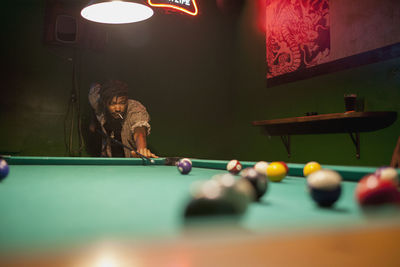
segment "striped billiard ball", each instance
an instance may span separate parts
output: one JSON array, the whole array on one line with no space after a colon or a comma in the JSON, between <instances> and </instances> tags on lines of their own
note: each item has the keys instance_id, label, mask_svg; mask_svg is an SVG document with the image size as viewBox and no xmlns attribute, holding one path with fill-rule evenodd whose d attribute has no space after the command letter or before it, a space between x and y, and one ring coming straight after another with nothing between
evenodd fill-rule
<instances>
[{"instance_id":1,"label":"striped billiard ball","mask_svg":"<svg viewBox=\"0 0 400 267\"><path fill-rule=\"evenodd\" d=\"M187 174L191 171L192 167L192 165L190 161L185 160L181 160L177 163L177 167L180 173L183 174Z\"/></svg>"},{"instance_id":2,"label":"striped billiard ball","mask_svg":"<svg viewBox=\"0 0 400 267\"><path fill-rule=\"evenodd\" d=\"M364 176L358 183L356 187L355 193L355 197L358 203L361 207L376 206L387 204L399 203L400 199L400 194L396 185L392 181L384 179L379 178L375 173Z\"/></svg>"},{"instance_id":3,"label":"striped billiard ball","mask_svg":"<svg viewBox=\"0 0 400 267\"><path fill-rule=\"evenodd\" d=\"M192 165L192 161L188 158L183 158L179 160L182 161L186 161L190 163L190 165Z\"/></svg>"},{"instance_id":4,"label":"striped billiard ball","mask_svg":"<svg viewBox=\"0 0 400 267\"><path fill-rule=\"evenodd\" d=\"M226 167L227 171L229 171L231 173L236 175L237 174L242 170L242 165L238 160L234 159L230 161L229 161Z\"/></svg>"}]
</instances>

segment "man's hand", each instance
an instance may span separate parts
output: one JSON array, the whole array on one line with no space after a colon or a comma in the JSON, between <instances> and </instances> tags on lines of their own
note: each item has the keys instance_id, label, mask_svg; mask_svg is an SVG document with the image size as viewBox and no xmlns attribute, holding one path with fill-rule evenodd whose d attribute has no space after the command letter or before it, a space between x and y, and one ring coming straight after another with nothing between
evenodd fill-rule
<instances>
[{"instance_id":1,"label":"man's hand","mask_svg":"<svg viewBox=\"0 0 400 267\"><path fill-rule=\"evenodd\" d=\"M153 158L158 158L158 156L157 156L151 152L148 148L140 148L142 149L138 149L137 152L146 157ZM131 151L131 153L132 157L139 158L141 157L136 153L133 151Z\"/></svg>"}]
</instances>

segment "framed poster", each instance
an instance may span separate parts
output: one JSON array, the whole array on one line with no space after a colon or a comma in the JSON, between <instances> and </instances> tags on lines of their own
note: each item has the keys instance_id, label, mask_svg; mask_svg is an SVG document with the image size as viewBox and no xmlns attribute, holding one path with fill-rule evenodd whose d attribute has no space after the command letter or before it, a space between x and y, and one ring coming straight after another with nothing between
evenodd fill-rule
<instances>
[{"instance_id":1,"label":"framed poster","mask_svg":"<svg viewBox=\"0 0 400 267\"><path fill-rule=\"evenodd\" d=\"M304 79L345 69L392 58L400 56L400 0L354 0L350 1L344 0L266 0L266 43L267 83L268 87Z\"/></svg>"}]
</instances>

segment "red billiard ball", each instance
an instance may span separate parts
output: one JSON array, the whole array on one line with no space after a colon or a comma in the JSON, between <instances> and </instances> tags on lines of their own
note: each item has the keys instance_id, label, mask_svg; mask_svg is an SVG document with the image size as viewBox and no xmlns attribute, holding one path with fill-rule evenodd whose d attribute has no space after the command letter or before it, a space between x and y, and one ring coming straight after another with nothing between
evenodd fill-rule
<instances>
[{"instance_id":1,"label":"red billiard ball","mask_svg":"<svg viewBox=\"0 0 400 267\"><path fill-rule=\"evenodd\" d=\"M312 198L319 206L324 207L329 207L333 205L339 198L341 194L341 183L342 177L338 172L331 170L326 169L322 169L314 172L307 176L307 182L309 193Z\"/></svg>"},{"instance_id":2,"label":"red billiard ball","mask_svg":"<svg viewBox=\"0 0 400 267\"><path fill-rule=\"evenodd\" d=\"M177 167L180 173L183 174L187 174L191 171L192 167L192 165L190 161L184 160L180 160L177 165Z\"/></svg>"},{"instance_id":3,"label":"red billiard ball","mask_svg":"<svg viewBox=\"0 0 400 267\"><path fill-rule=\"evenodd\" d=\"M355 195L356 199L360 206L376 206L380 205L387 204L399 203L400 199L400 194L397 188L392 181L383 179L381 179L374 174L368 174L361 179L358 183L355 191Z\"/></svg>"},{"instance_id":4,"label":"red billiard ball","mask_svg":"<svg viewBox=\"0 0 400 267\"><path fill-rule=\"evenodd\" d=\"M8 175L9 171L9 167L7 163L4 159L0 159L0 181L2 180Z\"/></svg>"},{"instance_id":5,"label":"red billiard ball","mask_svg":"<svg viewBox=\"0 0 400 267\"><path fill-rule=\"evenodd\" d=\"M234 159L234 160L229 161L226 168L230 173L234 174L238 174L242 169L242 165L239 161Z\"/></svg>"}]
</instances>

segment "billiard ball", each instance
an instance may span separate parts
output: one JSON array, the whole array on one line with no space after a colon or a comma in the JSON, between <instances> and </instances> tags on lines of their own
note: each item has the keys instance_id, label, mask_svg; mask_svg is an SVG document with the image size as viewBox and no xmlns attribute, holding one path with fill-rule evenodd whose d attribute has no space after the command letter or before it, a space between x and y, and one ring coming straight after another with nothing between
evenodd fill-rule
<instances>
[{"instance_id":1,"label":"billiard ball","mask_svg":"<svg viewBox=\"0 0 400 267\"><path fill-rule=\"evenodd\" d=\"M258 162L254 165L254 169L260 173L266 175L267 175L266 170L267 172L268 162L264 161L260 161Z\"/></svg>"},{"instance_id":2,"label":"billiard ball","mask_svg":"<svg viewBox=\"0 0 400 267\"><path fill-rule=\"evenodd\" d=\"M9 171L9 167L7 163L4 159L0 159L0 181L2 180L8 175Z\"/></svg>"},{"instance_id":3,"label":"billiard ball","mask_svg":"<svg viewBox=\"0 0 400 267\"><path fill-rule=\"evenodd\" d=\"M316 171L307 176L307 184L309 193L312 198L319 206L324 207L329 207L333 205L339 198L341 194L341 183L342 179L341 175L337 172L332 170L324 169Z\"/></svg>"},{"instance_id":4,"label":"billiard ball","mask_svg":"<svg viewBox=\"0 0 400 267\"><path fill-rule=\"evenodd\" d=\"M322 167L321 166L318 162L312 161L306 164L303 169L303 175L306 177L312 173L316 171L321 170Z\"/></svg>"},{"instance_id":5,"label":"billiard ball","mask_svg":"<svg viewBox=\"0 0 400 267\"><path fill-rule=\"evenodd\" d=\"M279 182L283 180L283 179L287 174L287 172L285 166L280 162L272 162L268 165L267 170L267 177L270 181L275 182Z\"/></svg>"},{"instance_id":6,"label":"billiard ball","mask_svg":"<svg viewBox=\"0 0 400 267\"><path fill-rule=\"evenodd\" d=\"M399 203L400 198L400 194L397 188L392 181L384 179L380 179L376 174L368 174L363 177L358 183L355 190L355 197L358 203L361 207L376 206L380 205L387 204Z\"/></svg>"},{"instance_id":7,"label":"billiard ball","mask_svg":"<svg viewBox=\"0 0 400 267\"><path fill-rule=\"evenodd\" d=\"M394 183L395 187L399 185L399 178L398 173L396 169L391 167L379 167L375 172L376 177L380 179L387 180L388 180Z\"/></svg>"},{"instance_id":8,"label":"billiard ball","mask_svg":"<svg viewBox=\"0 0 400 267\"><path fill-rule=\"evenodd\" d=\"M191 163L185 160L182 160L178 162L177 167L180 173L183 174L187 174L191 171L192 167Z\"/></svg>"},{"instance_id":9,"label":"billiard ball","mask_svg":"<svg viewBox=\"0 0 400 267\"><path fill-rule=\"evenodd\" d=\"M179 162L185 162L189 163L192 168L192 161L188 158L184 158L180 159L177 163L178 166Z\"/></svg>"},{"instance_id":10,"label":"billiard ball","mask_svg":"<svg viewBox=\"0 0 400 267\"><path fill-rule=\"evenodd\" d=\"M227 171L228 171L233 174L238 174L242 169L242 165L239 161L234 159L234 160L229 161L226 167Z\"/></svg>"},{"instance_id":11,"label":"billiard ball","mask_svg":"<svg viewBox=\"0 0 400 267\"><path fill-rule=\"evenodd\" d=\"M250 203L256 201L256 192L249 180L242 178L237 179L235 186L235 190L236 190L242 194L246 195L246 196Z\"/></svg>"},{"instance_id":12,"label":"billiard ball","mask_svg":"<svg viewBox=\"0 0 400 267\"><path fill-rule=\"evenodd\" d=\"M192 161L188 158L183 158L179 160L182 161L186 161L190 163L190 165L192 165Z\"/></svg>"},{"instance_id":13,"label":"billiard ball","mask_svg":"<svg viewBox=\"0 0 400 267\"><path fill-rule=\"evenodd\" d=\"M191 197L184 210L184 218L189 219L203 217L228 216L233 218L234 217L241 215L241 213L238 209L237 205L231 199L227 198L224 194L224 189L219 182L213 179L202 181L198 181L194 182L191 186Z\"/></svg>"},{"instance_id":14,"label":"billiard ball","mask_svg":"<svg viewBox=\"0 0 400 267\"><path fill-rule=\"evenodd\" d=\"M253 188L255 192L255 201L259 201L262 196L267 192L268 187L268 183L266 175L263 174L258 172L253 168L245 168L240 174L242 179L249 181Z\"/></svg>"},{"instance_id":15,"label":"billiard ball","mask_svg":"<svg viewBox=\"0 0 400 267\"><path fill-rule=\"evenodd\" d=\"M244 213L249 205L254 199L254 192L251 184L247 181L241 179L237 179L233 174L227 173L219 174L212 177L213 180L217 181L222 188L222 197L228 201L232 202L235 206L239 214L240 213Z\"/></svg>"}]
</instances>

